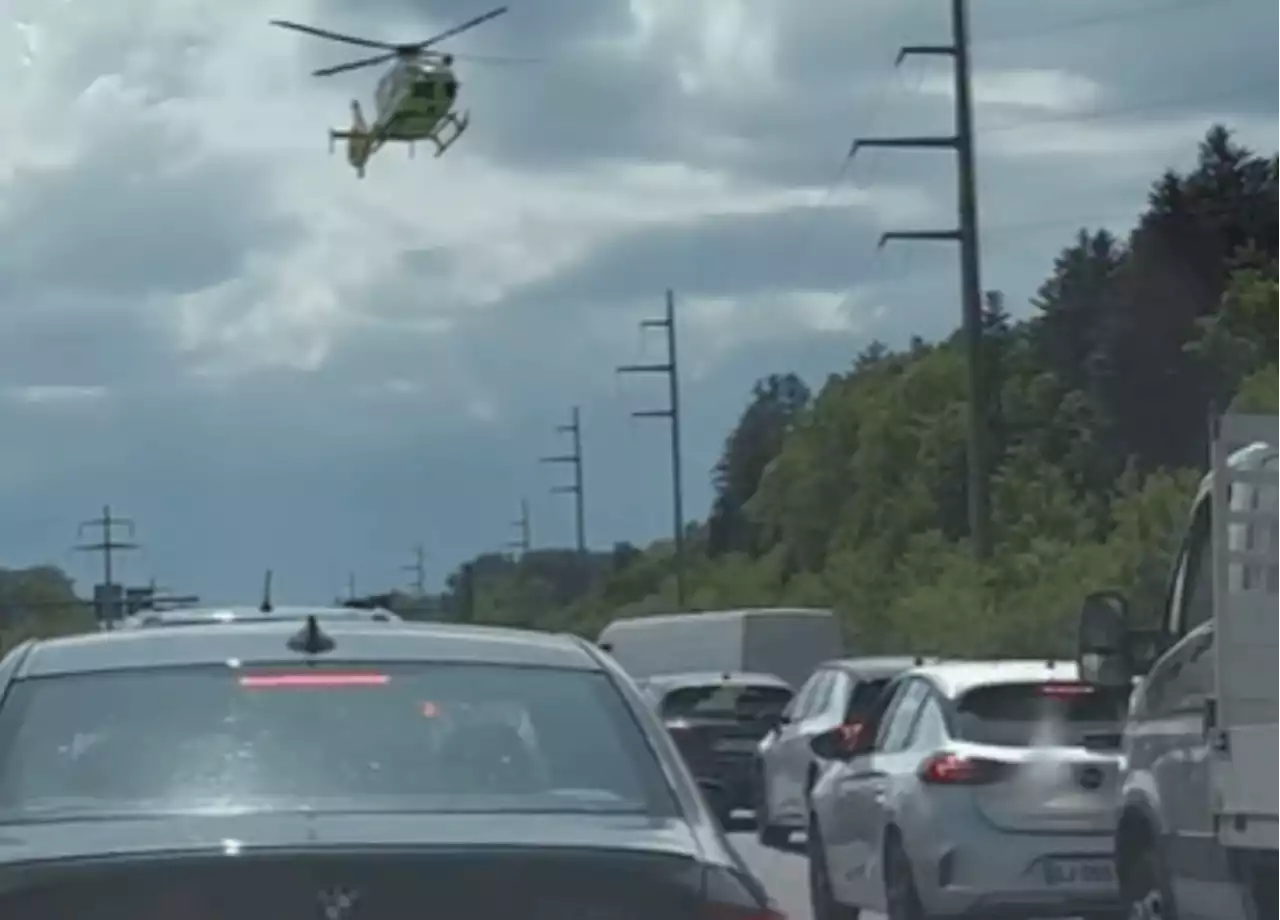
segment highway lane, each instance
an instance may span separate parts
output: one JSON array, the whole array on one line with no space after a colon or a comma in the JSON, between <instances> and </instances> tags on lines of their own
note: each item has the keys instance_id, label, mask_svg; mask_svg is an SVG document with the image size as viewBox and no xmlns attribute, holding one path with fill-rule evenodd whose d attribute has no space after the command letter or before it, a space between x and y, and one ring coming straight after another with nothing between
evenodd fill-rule
<instances>
[{"instance_id":1,"label":"highway lane","mask_svg":"<svg viewBox=\"0 0 1280 920\"><path fill-rule=\"evenodd\" d=\"M807 870L805 859L801 851L785 852L764 848L758 842L753 831L732 833L729 838L744 859L776 900L789 920L812 920L808 899Z\"/></svg>"}]
</instances>

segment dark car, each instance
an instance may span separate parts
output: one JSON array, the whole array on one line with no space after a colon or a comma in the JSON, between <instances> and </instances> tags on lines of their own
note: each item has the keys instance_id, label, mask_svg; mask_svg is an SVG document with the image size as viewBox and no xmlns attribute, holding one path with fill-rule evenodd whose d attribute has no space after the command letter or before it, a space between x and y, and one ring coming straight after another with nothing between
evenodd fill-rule
<instances>
[{"instance_id":1,"label":"dark car","mask_svg":"<svg viewBox=\"0 0 1280 920\"><path fill-rule=\"evenodd\" d=\"M891 678L925 660L912 657L860 657L826 661L810 676L759 748L756 814L757 833L762 844L772 847L785 847L792 832L807 827L809 813L808 796L821 766L809 743L813 738L843 724L851 742L862 722Z\"/></svg>"},{"instance_id":2,"label":"dark car","mask_svg":"<svg viewBox=\"0 0 1280 920\"><path fill-rule=\"evenodd\" d=\"M265 609L254 606L231 606L227 607L181 608L143 611L125 618L120 627L126 629L206 624L284 620L302 621L310 615L322 621L344 620L390 622L398 622L403 619L388 609L376 608L282 606Z\"/></svg>"},{"instance_id":3,"label":"dark car","mask_svg":"<svg viewBox=\"0 0 1280 920\"><path fill-rule=\"evenodd\" d=\"M5 920L313 920L370 920L611 917L621 920L779 920L764 891L728 842L674 746L629 679L602 653L576 637L442 624L332 621L308 617L302 623L282 621L122 631L26 642L0 660L0 911Z\"/></svg>"},{"instance_id":4,"label":"dark car","mask_svg":"<svg viewBox=\"0 0 1280 920\"><path fill-rule=\"evenodd\" d=\"M756 799L754 763L758 746L793 697L792 688L780 678L768 674L695 672L655 676L644 682L645 691L693 773L708 787L716 790L712 803L725 823L735 809L752 808Z\"/></svg>"}]
</instances>

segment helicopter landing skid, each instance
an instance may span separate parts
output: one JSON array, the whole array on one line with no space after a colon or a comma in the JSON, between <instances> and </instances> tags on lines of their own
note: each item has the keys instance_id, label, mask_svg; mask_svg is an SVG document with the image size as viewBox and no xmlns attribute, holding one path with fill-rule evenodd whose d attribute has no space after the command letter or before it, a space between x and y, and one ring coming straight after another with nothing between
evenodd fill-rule
<instances>
[{"instance_id":1,"label":"helicopter landing skid","mask_svg":"<svg viewBox=\"0 0 1280 920\"><path fill-rule=\"evenodd\" d=\"M460 115L450 112L442 118L440 124L430 138L437 148L435 155L438 158L458 140L465 131L469 124L469 112L464 112ZM447 138L441 139L440 130L446 122L452 129Z\"/></svg>"}]
</instances>

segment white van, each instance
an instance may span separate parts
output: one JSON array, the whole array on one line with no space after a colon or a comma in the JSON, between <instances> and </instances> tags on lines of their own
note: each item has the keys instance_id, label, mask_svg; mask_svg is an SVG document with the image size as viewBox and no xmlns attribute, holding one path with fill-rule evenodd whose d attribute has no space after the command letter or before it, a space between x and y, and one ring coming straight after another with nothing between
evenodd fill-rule
<instances>
[{"instance_id":1,"label":"white van","mask_svg":"<svg viewBox=\"0 0 1280 920\"><path fill-rule=\"evenodd\" d=\"M775 675L797 689L821 662L845 655L839 622L830 610L798 608L767 608L658 615L616 620L603 629L596 643L615 658L632 677L640 680L657 675L689 672L758 673Z\"/></svg>"}]
</instances>

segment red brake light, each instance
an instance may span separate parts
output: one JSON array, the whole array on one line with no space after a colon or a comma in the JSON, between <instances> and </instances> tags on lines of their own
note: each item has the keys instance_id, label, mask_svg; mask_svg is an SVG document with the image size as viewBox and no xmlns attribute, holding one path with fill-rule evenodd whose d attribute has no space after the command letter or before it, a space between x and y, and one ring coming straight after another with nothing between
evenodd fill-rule
<instances>
[{"instance_id":1,"label":"red brake light","mask_svg":"<svg viewBox=\"0 0 1280 920\"><path fill-rule=\"evenodd\" d=\"M1041 685L1039 693L1043 696L1053 698L1068 698L1089 695L1095 692L1095 688L1091 684L1076 682L1052 682Z\"/></svg>"},{"instance_id":2,"label":"red brake light","mask_svg":"<svg viewBox=\"0 0 1280 920\"><path fill-rule=\"evenodd\" d=\"M919 777L923 783L939 785L980 785L995 782L1003 777L1012 765L999 761L982 758L965 757L952 753L939 753L931 756L920 766Z\"/></svg>"},{"instance_id":3,"label":"red brake light","mask_svg":"<svg viewBox=\"0 0 1280 920\"><path fill-rule=\"evenodd\" d=\"M383 686L390 682L390 675L373 673L313 673L296 673L245 675L239 678L240 686L250 689L372 686Z\"/></svg>"}]
</instances>

